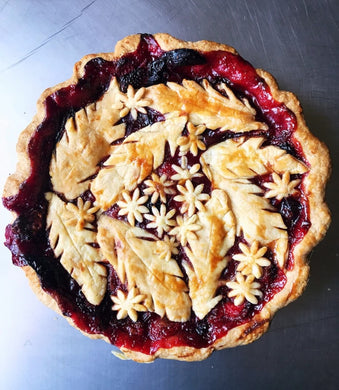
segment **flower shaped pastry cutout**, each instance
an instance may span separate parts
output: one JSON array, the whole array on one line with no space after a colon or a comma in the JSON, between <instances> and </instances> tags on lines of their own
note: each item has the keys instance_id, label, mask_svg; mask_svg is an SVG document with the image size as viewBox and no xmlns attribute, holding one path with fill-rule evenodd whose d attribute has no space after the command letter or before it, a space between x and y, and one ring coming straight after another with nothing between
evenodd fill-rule
<instances>
[{"instance_id":1,"label":"flower shaped pastry cutout","mask_svg":"<svg viewBox=\"0 0 339 390\"><path fill-rule=\"evenodd\" d=\"M173 170L177 173L171 176L172 181L173 180L180 181L192 180L191 179L196 177L200 177L204 176L200 173L197 172L200 170L200 164L195 164L190 168L188 170L188 161L186 156L182 156L181 159L181 166L173 165L172 166Z\"/></svg>"},{"instance_id":2,"label":"flower shaped pastry cutout","mask_svg":"<svg viewBox=\"0 0 339 390\"><path fill-rule=\"evenodd\" d=\"M179 243L174 236L172 237L167 236L169 235L165 235L163 238L162 243L164 248L166 248L165 250L159 253L159 258L168 261L171 259L172 255L177 255L179 252L178 248L179 244Z\"/></svg>"},{"instance_id":3,"label":"flower shaped pastry cutout","mask_svg":"<svg viewBox=\"0 0 339 390\"><path fill-rule=\"evenodd\" d=\"M206 126L202 125L195 126L190 122L188 122L187 127L188 132L188 136L180 136L176 143L180 146L180 156L187 154L189 150L196 157L199 149L205 151L207 146L203 143L201 134L206 130Z\"/></svg>"},{"instance_id":4,"label":"flower shaped pastry cutout","mask_svg":"<svg viewBox=\"0 0 339 390\"><path fill-rule=\"evenodd\" d=\"M95 219L95 214L99 209L99 207L91 207L91 202L89 201L84 202L80 196L77 200L77 206L72 203L68 203L66 206L67 210L71 213L71 217L67 220L66 224L70 226L76 226L77 230L82 230L87 224L91 224Z\"/></svg>"},{"instance_id":5,"label":"flower shaped pastry cutout","mask_svg":"<svg viewBox=\"0 0 339 390\"><path fill-rule=\"evenodd\" d=\"M153 215L151 214L145 214L145 218L151 221L151 222L147 224L147 228L153 228L157 229L157 232L160 238L162 236L164 231L167 232L169 231L171 226L175 226L176 222L175 221L171 219L174 215L176 211L176 210L173 209L166 213L166 206L163 204L161 204L160 209L160 211L155 207L153 205L152 210Z\"/></svg>"},{"instance_id":6,"label":"flower shaped pastry cutout","mask_svg":"<svg viewBox=\"0 0 339 390\"><path fill-rule=\"evenodd\" d=\"M253 274L258 280L262 275L262 267L267 266L271 264L269 260L262 256L266 253L267 249L266 247L261 247L259 250L259 243L255 240L250 247L249 247L242 243L239 244L240 249L242 252L241 254L237 254L233 256L234 260L238 261L240 262L236 270L240 272L244 275L249 275Z\"/></svg>"},{"instance_id":7,"label":"flower shaped pastry cutout","mask_svg":"<svg viewBox=\"0 0 339 390\"><path fill-rule=\"evenodd\" d=\"M300 184L301 180L299 179L294 180L290 181L290 172L286 172L280 177L277 173L273 173L272 176L273 182L268 182L263 185L270 190L264 194L265 198L274 198L274 197L278 200L280 200L296 193L297 191L296 187Z\"/></svg>"},{"instance_id":8,"label":"flower shaped pastry cutout","mask_svg":"<svg viewBox=\"0 0 339 390\"><path fill-rule=\"evenodd\" d=\"M145 107L151 105L151 101L148 99L143 99L144 93L145 95L146 89L141 87L136 93L133 87L129 84L126 94L122 93L118 94L116 101L112 108L120 110L120 118L124 117L130 112L133 119L136 120L138 112L145 114L147 113Z\"/></svg>"},{"instance_id":9,"label":"flower shaped pastry cutout","mask_svg":"<svg viewBox=\"0 0 339 390\"><path fill-rule=\"evenodd\" d=\"M124 201L118 201L117 204L120 208L118 215L127 215L127 219L130 225L135 226L135 219L139 222L143 222L143 214L149 212L148 208L144 204L148 199L147 195L140 197L140 192L139 188L136 188L133 193L132 198L126 190L122 194Z\"/></svg>"},{"instance_id":10,"label":"flower shaped pastry cutout","mask_svg":"<svg viewBox=\"0 0 339 390\"><path fill-rule=\"evenodd\" d=\"M156 173L152 173L151 178L152 176L152 180L146 180L145 183L147 187L144 191L145 194L150 195L152 194L151 201L153 204L158 200L159 196L161 200L164 204L166 201L166 194L174 194L175 191L171 188L170 188L173 184L173 182L167 180L167 176L164 174L159 177Z\"/></svg>"},{"instance_id":11,"label":"flower shaped pastry cutout","mask_svg":"<svg viewBox=\"0 0 339 390\"><path fill-rule=\"evenodd\" d=\"M254 281L255 278L253 274L246 277L239 272L236 275L236 281L226 283L226 286L232 290L228 293L228 297L235 297L234 304L237 306L241 305L245 299L253 304L257 304L258 300L256 296L262 297L262 292L258 288L260 287L260 283Z\"/></svg>"},{"instance_id":12,"label":"flower shaped pastry cutout","mask_svg":"<svg viewBox=\"0 0 339 390\"><path fill-rule=\"evenodd\" d=\"M126 294L121 290L117 290L117 296L111 296L111 300L113 301L114 305L112 306L112 310L117 312L117 319L123 319L129 316L135 323L137 320L137 316L138 316L137 312L144 312L148 309L146 304L140 303L146 300L147 296L145 295L139 294L138 288L134 287L129 290L128 294Z\"/></svg>"},{"instance_id":13,"label":"flower shaped pastry cutout","mask_svg":"<svg viewBox=\"0 0 339 390\"><path fill-rule=\"evenodd\" d=\"M178 191L182 194L174 197L174 201L182 202L182 206L179 210L183 213L188 212L188 216L190 217L194 214L196 209L200 210L204 210L204 206L201 201L207 201L210 197L207 193L202 193L204 185L201 184L194 188L193 184L190 180L186 180L185 187L179 184L177 187Z\"/></svg>"},{"instance_id":14,"label":"flower shaped pastry cutout","mask_svg":"<svg viewBox=\"0 0 339 390\"><path fill-rule=\"evenodd\" d=\"M184 218L181 216L177 216L176 220L177 226L174 227L169 233L170 235L174 235L180 242L183 247L187 244L188 239L192 239L196 238L196 236L195 232L201 229L201 225L197 224L197 215L194 215L188 218Z\"/></svg>"}]
</instances>

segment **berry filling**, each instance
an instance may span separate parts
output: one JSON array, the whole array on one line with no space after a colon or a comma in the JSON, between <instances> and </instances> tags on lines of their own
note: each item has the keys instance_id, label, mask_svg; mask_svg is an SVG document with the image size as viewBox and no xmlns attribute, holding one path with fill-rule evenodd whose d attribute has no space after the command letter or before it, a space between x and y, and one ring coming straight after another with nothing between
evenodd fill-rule
<instances>
[{"instance_id":1,"label":"berry filling","mask_svg":"<svg viewBox=\"0 0 339 390\"><path fill-rule=\"evenodd\" d=\"M136 323L129 318L118 320L112 309L111 295L118 290L127 292L126 285L122 284L112 266L105 263L108 273L108 284L106 293L100 305L92 305L86 299L77 283L56 259L50 246L46 225L47 203L44 194L52 189L49 173L49 166L53 151L64 130L66 121L82 108L98 100L105 93L113 77L117 77L122 91L126 91L129 85L138 88L173 81L180 84L186 78L200 83L205 78L214 86L223 81L240 99L245 97L256 110L258 119L268 125L268 130L257 130L246 134L206 129L200 138L207 147L232 138L265 136L267 145L277 145L300 160L305 162L301 146L293 139L293 133L296 128L296 118L288 108L274 99L268 86L251 65L237 55L222 51L200 53L190 49L180 49L164 52L151 35L142 35L137 50L111 62L96 57L86 64L84 76L76 84L60 89L45 99L46 115L44 121L38 126L29 143L28 147L31 164L31 174L21 185L18 194L3 199L4 206L18 214L17 220L6 228L6 246L11 250L14 264L18 266L30 265L39 276L42 288L56 300L63 314L71 318L75 325L87 333L104 335L115 345L151 355L160 348L168 348L178 346L207 347L231 329L249 321L283 288L286 282L286 275L276 264L273 252L269 248L264 256L271 264L263 268L261 277L262 295L256 304L245 301L237 305L229 295L230 288L225 285L219 288L218 293L224 298L201 320L193 312L188 322L174 322L150 312L139 313ZM293 269L293 248L303 238L310 226L307 201L300 183L297 193L280 200L273 198L269 201L279 211L287 228L290 248L290 253L286 268ZM126 124L126 137L141 128L164 120L164 115L148 108L146 113L138 113L136 121L129 113L118 122ZM178 150L172 157L167 145L164 162L155 171L159 178L163 175L170 179L184 164ZM230 259L221 279L234 279L239 262L233 257L241 252L240 246L247 244L243 237L237 237L236 242L227 254ZM213 189L209 180L205 175L201 174L191 179L195 186L203 185L203 192L209 194ZM252 180L254 184L266 191L266 184L272 182L272 175L261 175ZM200 162L201 150L196 155L188 153L185 163L188 170ZM182 263L189 261L180 245L174 257L186 277ZM182 205L170 194L167 198L168 210L174 209L179 216ZM119 214L120 208L116 204L105 213L111 217L126 220L126 216ZM155 228L147 227L148 220L135 224L161 237ZM82 196L83 201L95 201L93 195L88 190ZM293 180L302 179L302 175L294 175ZM143 193L147 188L142 184L139 189ZM153 203L159 209L160 201ZM114 142L119 145L123 139Z\"/></svg>"}]
</instances>

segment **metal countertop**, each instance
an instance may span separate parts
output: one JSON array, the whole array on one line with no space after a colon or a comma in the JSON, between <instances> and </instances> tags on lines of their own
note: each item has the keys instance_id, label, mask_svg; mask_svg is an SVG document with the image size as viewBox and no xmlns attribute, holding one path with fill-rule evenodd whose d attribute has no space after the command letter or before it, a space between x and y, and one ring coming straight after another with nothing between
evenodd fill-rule
<instances>
[{"instance_id":1,"label":"metal countertop","mask_svg":"<svg viewBox=\"0 0 339 390\"><path fill-rule=\"evenodd\" d=\"M327 190L327 199L333 215L333 221L327 236L311 255L311 275L306 291L298 300L278 312L267 334L251 345L217 352L204 362L188 363L160 360L148 365L119 360L112 355L113 347L102 341L93 341L83 336L63 319L40 303L30 289L23 273L11 264L10 252L1 245L0 280L1 313L0 328L0 388L6 390L29 389L136 389L140 390L165 389L337 389L339 378L339 285L338 202L339 98L339 2L334 0L286 0L214 0L206 1L142 0L50 1L0 0L0 156L0 184L2 188L7 176L15 170L16 158L14 151L18 136L34 115L36 101L44 89L71 77L73 64L86 54L112 51L117 41L127 35L140 32L167 32L181 39L192 40L208 39L234 46L242 56L255 66L265 69L274 75L282 89L293 91L301 101L308 126L314 134L329 146L332 159L333 173ZM10 213L0 208L0 221L2 233L11 219Z\"/></svg>"}]
</instances>

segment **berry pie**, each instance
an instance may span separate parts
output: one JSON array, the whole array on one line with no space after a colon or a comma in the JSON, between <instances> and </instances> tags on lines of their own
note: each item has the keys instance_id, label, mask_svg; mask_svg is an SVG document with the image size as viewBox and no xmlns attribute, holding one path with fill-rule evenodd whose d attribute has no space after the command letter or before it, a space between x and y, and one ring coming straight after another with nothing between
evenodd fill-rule
<instances>
[{"instance_id":1,"label":"berry pie","mask_svg":"<svg viewBox=\"0 0 339 390\"><path fill-rule=\"evenodd\" d=\"M292 93L280 91L272 76L263 70L255 69L228 46L207 41L184 42L165 34L141 34L127 37L118 43L113 53L86 56L76 65L72 79L44 92L39 100L37 114L18 140L19 161L16 173L8 178L2 203L15 214L15 221L6 228L6 246L11 250L14 264L23 268L33 289L43 302L64 316L74 326L92 338L101 338L118 347L125 358L146 363L158 357L191 361L205 359L215 350L253 342L266 331L275 312L299 296L307 283L309 269L306 256L325 234L330 218L324 199L325 186L329 175L330 163L326 147L309 132L303 119L299 102Z\"/></svg>"}]
</instances>

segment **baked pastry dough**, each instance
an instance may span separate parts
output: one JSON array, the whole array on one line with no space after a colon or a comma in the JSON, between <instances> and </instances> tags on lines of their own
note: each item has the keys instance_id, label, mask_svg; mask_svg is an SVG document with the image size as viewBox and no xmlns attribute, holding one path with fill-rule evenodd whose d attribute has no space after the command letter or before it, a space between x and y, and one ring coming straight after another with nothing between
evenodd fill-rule
<instances>
[{"instance_id":1,"label":"baked pastry dough","mask_svg":"<svg viewBox=\"0 0 339 390\"><path fill-rule=\"evenodd\" d=\"M72 79L45 92L39 100L37 116L20 137L18 171L8 179L4 194L4 205L16 213L16 219L6 230L6 244L12 251L14 263L23 267L35 291L43 301L66 317L72 324L91 337L104 339L118 346L126 357L139 361L152 361L157 357L193 360L205 359L213 350L248 343L260 336L277 310L299 296L306 285L308 274L307 254L325 234L330 218L323 197L330 169L327 148L311 135L304 122L299 103L292 93L280 91L272 77L262 70L255 70L230 47L206 41L184 42L165 34L130 36L119 42L114 53L87 56L77 64Z\"/></svg>"}]
</instances>

